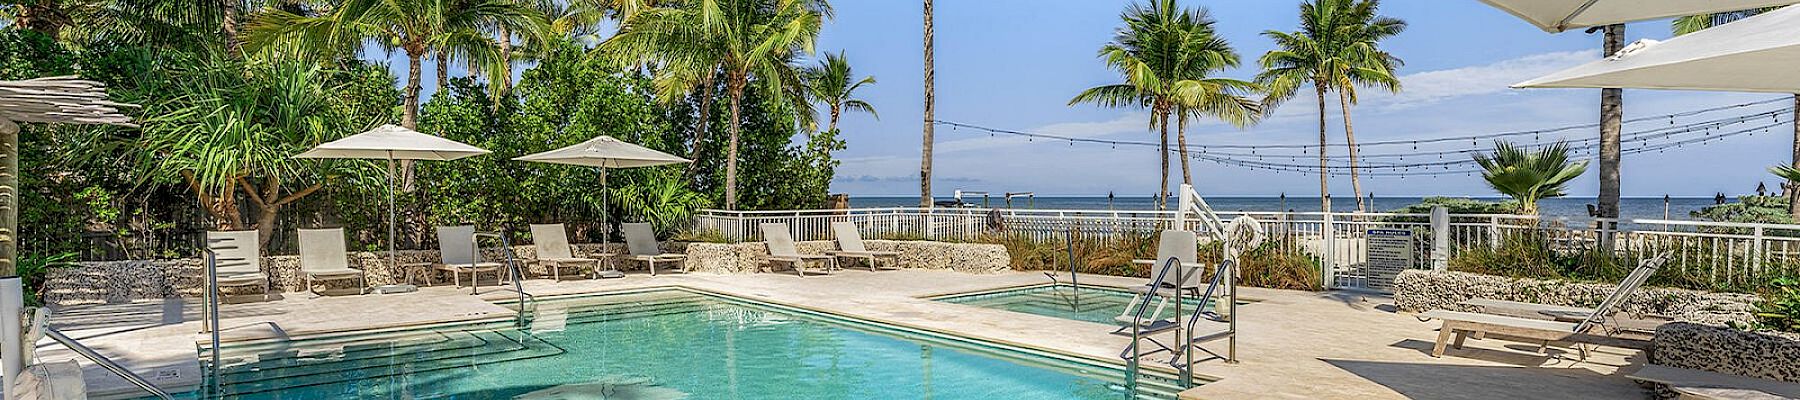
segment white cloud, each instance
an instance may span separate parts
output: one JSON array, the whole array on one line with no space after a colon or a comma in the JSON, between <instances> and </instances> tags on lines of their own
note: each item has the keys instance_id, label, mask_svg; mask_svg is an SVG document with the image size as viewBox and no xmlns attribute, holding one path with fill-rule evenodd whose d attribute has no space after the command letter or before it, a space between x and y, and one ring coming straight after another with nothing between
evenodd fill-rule
<instances>
[{"instance_id":1,"label":"white cloud","mask_svg":"<svg viewBox=\"0 0 1800 400\"><path fill-rule=\"evenodd\" d=\"M1371 100L1375 100L1388 107L1397 109L1414 107L1461 97L1495 94L1510 91L1509 85L1595 60L1598 55L1593 51L1567 51L1537 54L1480 65L1407 74L1400 77L1404 89L1401 93L1392 95L1384 94L1367 96Z\"/></svg>"}]
</instances>

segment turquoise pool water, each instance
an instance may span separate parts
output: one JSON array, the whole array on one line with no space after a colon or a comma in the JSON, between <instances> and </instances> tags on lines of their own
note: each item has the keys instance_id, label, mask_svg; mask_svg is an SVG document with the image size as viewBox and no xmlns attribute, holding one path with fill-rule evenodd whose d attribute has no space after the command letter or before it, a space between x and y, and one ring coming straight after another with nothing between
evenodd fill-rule
<instances>
[{"instance_id":1,"label":"turquoise pool water","mask_svg":"<svg viewBox=\"0 0 1800 400\"><path fill-rule=\"evenodd\" d=\"M933 300L1074 320L1117 325L1115 318L1123 313L1133 297L1133 292L1114 288L1087 286L1078 287L1067 284L1050 284L985 292L938 297ZM1199 300L1183 300L1184 315L1200 305ZM1164 311L1166 317L1173 314L1174 305L1170 303ZM1154 311L1155 302L1150 305Z\"/></svg>"},{"instance_id":2,"label":"turquoise pool water","mask_svg":"<svg viewBox=\"0 0 1800 400\"><path fill-rule=\"evenodd\" d=\"M954 337L906 330L720 296L675 290L539 302L531 331L462 327L227 347L220 385L224 398L243 399L984 399L1132 399L1119 367L979 343ZM1174 387L1166 377L1145 377L1137 398L1173 398Z\"/></svg>"}]
</instances>

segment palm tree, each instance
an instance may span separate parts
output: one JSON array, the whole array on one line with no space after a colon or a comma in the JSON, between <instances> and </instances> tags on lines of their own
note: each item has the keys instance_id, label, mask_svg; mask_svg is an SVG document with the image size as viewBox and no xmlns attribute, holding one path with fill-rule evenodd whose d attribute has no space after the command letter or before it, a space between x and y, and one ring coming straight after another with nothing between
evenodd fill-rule
<instances>
[{"instance_id":1,"label":"palm tree","mask_svg":"<svg viewBox=\"0 0 1800 400\"><path fill-rule=\"evenodd\" d=\"M498 25L521 26L535 24L537 16L534 10L507 0L345 0L331 8L330 12L317 15L305 15L278 8L267 9L254 17L245 32L246 51L255 51L284 44L299 43L301 49L314 52L308 56L330 59L355 53L363 42L373 43L390 51L398 49L407 56L409 71L405 88L402 126L416 130L420 101L421 62L425 56L460 43L496 43L481 33L485 27Z\"/></svg>"},{"instance_id":2,"label":"palm tree","mask_svg":"<svg viewBox=\"0 0 1800 400\"><path fill-rule=\"evenodd\" d=\"M1225 41L1214 34L1211 19L1204 10L1183 9L1172 0L1154 0L1147 5L1133 4L1121 16L1124 26L1116 31L1113 41L1102 48L1099 53L1109 66L1123 75L1124 82L1085 89L1068 104L1091 103L1109 107L1147 108L1151 112L1149 126L1153 130L1160 130L1161 180L1158 199L1159 208L1167 206L1169 169L1169 118L1177 114L1184 120L1192 113L1219 115L1238 124L1248 123L1257 112L1255 103L1238 95L1254 88L1254 84L1238 80L1206 76L1238 64L1238 56ZM1185 171L1186 155L1184 144L1181 153ZM1183 181L1192 182L1190 174Z\"/></svg>"},{"instance_id":3,"label":"palm tree","mask_svg":"<svg viewBox=\"0 0 1800 400\"><path fill-rule=\"evenodd\" d=\"M934 49L933 0L923 0L923 51L924 73L923 85L924 99L922 134L923 139L921 163L921 190L920 207L928 208L934 205L931 186L932 178L932 157L934 148L935 80Z\"/></svg>"},{"instance_id":4,"label":"palm tree","mask_svg":"<svg viewBox=\"0 0 1800 400\"><path fill-rule=\"evenodd\" d=\"M1406 28L1406 23L1398 19L1377 15L1379 0L1333 0L1349 3L1341 5L1344 18L1340 20L1342 36L1341 49L1344 58L1357 61L1341 66L1337 86L1347 143L1350 174L1358 212L1365 211L1366 207L1358 169L1358 152L1351 117L1351 108L1357 101L1356 90L1357 86L1378 88L1397 93L1401 90L1401 83L1394 74L1394 69L1402 63L1397 57L1379 49L1378 45L1381 40L1397 35Z\"/></svg>"},{"instance_id":5,"label":"palm tree","mask_svg":"<svg viewBox=\"0 0 1800 400\"><path fill-rule=\"evenodd\" d=\"M1681 17L1676 19L1672 23L1672 29L1675 35L1683 35L1777 9L1781 7L1764 7L1755 9ZM1790 178L1783 191L1787 195L1789 204L1789 213L1800 220L1800 180ZM1793 129L1792 160L1788 170L1793 170L1800 167L1800 120L1796 120ZM1800 94L1796 94L1793 99L1796 110L1796 115L1800 117ZM1800 177L1800 175L1784 175L1778 172L1777 175Z\"/></svg>"},{"instance_id":6,"label":"palm tree","mask_svg":"<svg viewBox=\"0 0 1800 400\"><path fill-rule=\"evenodd\" d=\"M1565 185L1585 172L1588 164L1586 160L1571 162L1569 158L1569 149L1565 143L1560 142L1533 152L1504 141L1497 141L1491 154L1476 154L1472 157L1484 171L1483 177L1490 187L1503 194L1514 198L1519 204L1521 214L1537 215L1537 201L1565 195Z\"/></svg>"},{"instance_id":7,"label":"palm tree","mask_svg":"<svg viewBox=\"0 0 1800 400\"><path fill-rule=\"evenodd\" d=\"M673 70L660 72L657 84L661 92L669 88L693 88L714 76L720 77L729 101L730 119L726 165L725 208L735 210L738 147L742 118L742 101L747 90L761 90L771 98L794 99L801 82L798 69L790 62L799 54L811 54L824 19L831 15L831 7L822 0L698 0L680 7L661 7L640 11L619 33L602 45L602 50L622 59L652 60ZM802 101L792 105L799 109L808 108Z\"/></svg>"},{"instance_id":8,"label":"palm tree","mask_svg":"<svg viewBox=\"0 0 1800 400\"><path fill-rule=\"evenodd\" d=\"M826 53L818 65L803 70L803 75L810 99L827 104L829 121L827 131L836 131L840 117L845 111L861 111L879 119L876 110L864 100L854 97L854 92L865 85L876 84L876 79L872 76L866 76L855 80L853 71L842 51L837 54Z\"/></svg>"},{"instance_id":9,"label":"palm tree","mask_svg":"<svg viewBox=\"0 0 1800 400\"><path fill-rule=\"evenodd\" d=\"M1326 95L1331 90L1340 90L1340 101L1347 105L1353 101L1353 93L1341 92L1357 84L1385 86L1379 78L1385 76L1391 79L1391 71L1398 60L1374 48L1373 43L1381 37L1384 29L1397 33L1404 23L1374 16L1374 4L1366 0L1313 0L1300 5L1301 27L1295 32L1265 31L1264 35L1275 41L1277 49L1269 51L1259 61L1263 70L1256 78L1268 93L1264 101L1266 111L1273 111L1272 105L1292 99L1301 87L1311 84L1317 101L1318 112L1321 203L1323 211L1330 212ZM1399 84L1395 80L1390 87L1397 89ZM1361 203L1360 188L1357 201Z\"/></svg>"}]
</instances>

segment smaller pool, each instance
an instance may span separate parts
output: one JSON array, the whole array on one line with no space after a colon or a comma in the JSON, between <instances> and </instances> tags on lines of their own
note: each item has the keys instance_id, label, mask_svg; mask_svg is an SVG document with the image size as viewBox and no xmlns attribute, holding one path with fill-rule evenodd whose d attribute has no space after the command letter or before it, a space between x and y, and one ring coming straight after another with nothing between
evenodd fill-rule
<instances>
[{"instance_id":1,"label":"smaller pool","mask_svg":"<svg viewBox=\"0 0 1800 400\"><path fill-rule=\"evenodd\" d=\"M1107 287L1085 286L1078 287L1067 284L1046 284L1042 285L936 297L932 300L1074 320L1116 325L1115 318L1123 313L1134 294L1128 290ZM1199 299L1183 300L1184 313L1200 304ZM1165 311L1165 315L1171 315L1174 307L1172 303Z\"/></svg>"}]
</instances>

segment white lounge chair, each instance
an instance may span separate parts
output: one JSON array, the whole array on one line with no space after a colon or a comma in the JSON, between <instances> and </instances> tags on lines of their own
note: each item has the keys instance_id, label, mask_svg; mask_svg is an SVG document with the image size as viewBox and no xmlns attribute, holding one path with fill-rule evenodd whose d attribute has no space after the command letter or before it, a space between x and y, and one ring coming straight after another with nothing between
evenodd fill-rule
<instances>
[{"instance_id":1,"label":"white lounge chair","mask_svg":"<svg viewBox=\"0 0 1800 400\"><path fill-rule=\"evenodd\" d=\"M461 287L460 277L462 273L468 273L471 278L471 290L479 288L478 272L494 272L498 280L504 281L500 263L481 261L477 249L474 227L469 225L462 226L441 226L436 228L440 251L440 262L435 264L435 270L451 272L455 286ZM432 280L428 275L428 283Z\"/></svg>"},{"instance_id":2,"label":"white lounge chair","mask_svg":"<svg viewBox=\"0 0 1800 400\"><path fill-rule=\"evenodd\" d=\"M564 268L575 268L578 273L583 266L589 268L590 274L597 274L602 259L575 257L567 238L565 226L561 224L534 224L530 226L536 254L536 262L552 272L553 280L560 281L560 271ZM612 254L601 254L602 257L610 258Z\"/></svg>"},{"instance_id":3,"label":"white lounge chair","mask_svg":"<svg viewBox=\"0 0 1800 400\"><path fill-rule=\"evenodd\" d=\"M300 261L301 270L307 290L316 293L314 283L318 280L332 280L355 279L359 281L359 292L367 293L366 274L362 269L349 268L344 230L340 228L333 229L298 229Z\"/></svg>"},{"instance_id":4,"label":"white lounge chair","mask_svg":"<svg viewBox=\"0 0 1800 400\"><path fill-rule=\"evenodd\" d=\"M826 274L836 267L837 256L800 254L794 240L788 232L788 226L783 223L762 223L760 226L769 254L765 264L782 263L788 264L797 275L804 278L806 263L812 261L822 261L827 263Z\"/></svg>"},{"instance_id":5,"label":"white lounge chair","mask_svg":"<svg viewBox=\"0 0 1800 400\"><path fill-rule=\"evenodd\" d=\"M890 261L889 267L895 267L901 254L893 251L871 251L867 249L862 240L855 224L851 222L835 222L831 224L839 249L834 251L827 251L825 254L841 258L857 258L866 260L868 267L872 272L877 270L878 259L886 259Z\"/></svg>"},{"instance_id":6,"label":"white lounge chair","mask_svg":"<svg viewBox=\"0 0 1800 400\"><path fill-rule=\"evenodd\" d=\"M653 227L648 223L623 223L621 228L626 237L628 254L623 259L641 261L647 263L652 276L657 275L657 263L673 262L682 264L682 271L687 273L686 254L680 254L664 253L654 235Z\"/></svg>"},{"instance_id":7,"label":"white lounge chair","mask_svg":"<svg viewBox=\"0 0 1800 400\"><path fill-rule=\"evenodd\" d=\"M270 290L270 278L261 268L260 239L257 231L215 231L207 233L209 247L214 248L218 258L216 270L218 287L222 289L228 287L258 287L266 299Z\"/></svg>"},{"instance_id":8,"label":"white lounge chair","mask_svg":"<svg viewBox=\"0 0 1800 400\"><path fill-rule=\"evenodd\" d=\"M1636 271L1600 304L1584 316L1570 315L1563 318L1581 317L1580 322L1572 322L1445 310L1435 310L1420 314L1420 318L1441 320L1442 324L1432 354L1440 358L1448 347L1461 348L1466 338L1470 336L1486 337L1492 335L1535 341L1541 349L1551 342L1568 342L1640 349L1649 348L1648 339L1622 336L1614 315L1617 308L1669 257L1665 254L1645 261L1641 266L1650 266ZM1586 360L1587 349L1577 345L1581 359Z\"/></svg>"},{"instance_id":9,"label":"white lounge chair","mask_svg":"<svg viewBox=\"0 0 1800 400\"><path fill-rule=\"evenodd\" d=\"M1486 298L1475 298L1458 303L1482 313L1533 319L1547 319L1568 321L1585 318L1596 312L1594 308L1511 301ZM1663 254L1640 262L1627 277L1622 280L1610 297L1630 298L1668 260L1668 254ZM1673 320L1673 318L1657 315L1643 315L1636 318L1618 318L1616 314L1608 320L1617 324L1617 329L1647 336L1652 335L1656 327Z\"/></svg>"}]
</instances>

